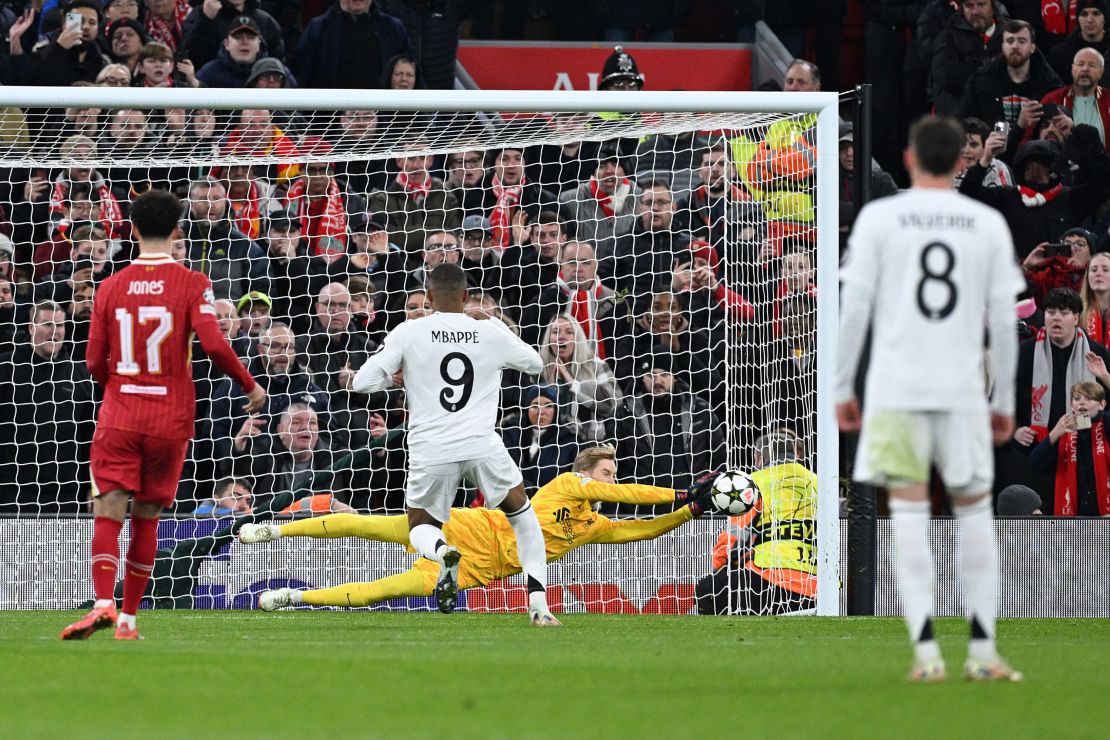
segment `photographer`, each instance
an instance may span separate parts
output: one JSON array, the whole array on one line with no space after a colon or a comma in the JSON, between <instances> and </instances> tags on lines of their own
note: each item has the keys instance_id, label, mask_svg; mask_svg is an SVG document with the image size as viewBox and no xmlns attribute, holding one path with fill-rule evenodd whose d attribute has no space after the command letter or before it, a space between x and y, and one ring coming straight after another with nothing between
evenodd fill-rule
<instances>
[{"instance_id":1,"label":"photographer","mask_svg":"<svg viewBox=\"0 0 1110 740\"><path fill-rule=\"evenodd\" d=\"M1094 239L1090 232L1080 226L1065 231L1059 243L1044 242L1037 245L1022 263L1022 268L1032 288L1034 297L1039 307L1050 290L1057 288L1071 288L1079 293L1087 267L1091 260Z\"/></svg>"},{"instance_id":2,"label":"photographer","mask_svg":"<svg viewBox=\"0 0 1110 740\"><path fill-rule=\"evenodd\" d=\"M1086 380L1074 384L1071 389L1071 412L1062 416L1045 439L1032 450L1029 457L1030 466L1043 472L1055 472L1054 492L1052 513L1057 516L1110 516L1110 445L1106 444L1110 422L1104 412L1107 404L1106 390L1097 382Z\"/></svg>"}]
</instances>

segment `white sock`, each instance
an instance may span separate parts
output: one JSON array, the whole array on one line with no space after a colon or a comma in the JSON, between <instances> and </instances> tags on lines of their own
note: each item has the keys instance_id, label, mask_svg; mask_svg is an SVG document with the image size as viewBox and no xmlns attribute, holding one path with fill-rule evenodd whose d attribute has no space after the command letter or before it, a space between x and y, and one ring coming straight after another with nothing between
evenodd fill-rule
<instances>
[{"instance_id":1,"label":"white sock","mask_svg":"<svg viewBox=\"0 0 1110 740\"><path fill-rule=\"evenodd\" d=\"M427 559L442 563L442 558L437 549L446 542L445 535L439 526L427 524L420 524L410 530L410 543L418 553Z\"/></svg>"},{"instance_id":2,"label":"white sock","mask_svg":"<svg viewBox=\"0 0 1110 740\"><path fill-rule=\"evenodd\" d=\"M274 539L280 539L282 536L282 525L274 524L270 524L271 531L274 535Z\"/></svg>"},{"instance_id":3,"label":"white sock","mask_svg":"<svg viewBox=\"0 0 1110 740\"><path fill-rule=\"evenodd\" d=\"M538 612L542 614L551 612L546 598L546 591L534 591L529 594L529 610Z\"/></svg>"},{"instance_id":4,"label":"white sock","mask_svg":"<svg viewBox=\"0 0 1110 740\"><path fill-rule=\"evenodd\" d=\"M912 502L891 497L889 506L892 514L895 551L895 566L898 590L911 640L913 644L917 661L937 660L940 656L938 647L932 632L932 618L935 567L928 537L928 528L930 520L930 506L928 502Z\"/></svg>"},{"instance_id":5,"label":"white sock","mask_svg":"<svg viewBox=\"0 0 1110 740\"><path fill-rule=\"evenodd\" d=\"M136 628L136 616L131 614L121 613L120 612L117 623L117 627L126 626L133 630Z\"/></svg>"},{"instance_id":6,"label":"white sock","mask_svg":"<svg viewBox=\"0 0 1110 740\"><path fill-rule=\"evenodd\" d=\"M301 604L303 601L303 591L296 589L291 589L290 599L292 604Z\"/></svg>"},{"instance_id":7,"label":"white sock","mask_svg":"<svg viewBox=\"0 0 1110 740\"><path fill-rule=\"evenodd\" d=\"M518 555L524 574L542 589L546 589L547 578L546 552L542 531L530 502L523 508L506 516L512 527L516 538ZM530 594L534 588L529 588Z\"/></svg>"},{"instance_id":8,"label":"white sock","mask_svg":"<svg viewBox=\"0 0 1110 740\"><path fill-rule=\"evenodd\" d=\"M114 600L110 599L99 599L94 602L94 608L104 608L112 606L116 606Z\"/></svg>"},{"instance_id":9,"label":"white sock","mask_svg":"<svg viewBox=\"0 0 1110 740\"><path fill-rule=\"evenodd\" d=\"M960 570L971 630L971 640L969 644L969 656L988 662L996 658L995 637L999 588L998 561L998 548L994 533L990 500L988 496L980 502L968 505L953 505L960 531Z\"/></svg>"}]
</instances>

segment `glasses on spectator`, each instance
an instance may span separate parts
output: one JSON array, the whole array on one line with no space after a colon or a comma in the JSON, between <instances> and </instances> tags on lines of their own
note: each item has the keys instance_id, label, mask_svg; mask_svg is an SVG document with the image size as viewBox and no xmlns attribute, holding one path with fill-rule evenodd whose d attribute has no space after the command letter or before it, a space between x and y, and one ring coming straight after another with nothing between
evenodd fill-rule
<instances>
[{"instance_id":1,"label":"glasses on spectator","mask_svg":"<svg viewBox=\"0 0 1110 740\"><path fill-rule=\"evenodd\" d=\"M305 167L305 173L311 176L328 175L331 171L330 165L309 165Z\"/></svg>"},{"instance_id":2,"label":"glasses on spectator","mask_svg":"<svg viewBox=\"0 0 1110 740\"><path fill-rule=\"evenodd\" d=\"M451 243L438 243L428 244L425 248L429 251L451 251L458 248L458 244L453 242Z\"/></svg>"},{"instance_id":3,"label":"glasses on spectator","mask_svg":"<svg viewBox=\"0 0 1110 740\"><path fill-rule=\"evenodd\" d=\"M654 205L670 205L673 201L669 198L648 198L646 199L641 199L639 203L645 207L650 207Z\"/></svg>"},{"instance_id":4,"label":"glasses on spectator","mask_svg":"<svg viewBox=\"0 0 1110 740\"><path fill-rule=\"evenodd\" d=\"M114 86L125 87L130 86L130 81L127 77L116 75L110 75L103 78L100 84L104 86Z\"/></svg>"},{"instance_id":5,"label":"glasses on spectator","mask_svg":"<svg viewBox=\"0 0 1110 740\"><path fill-rule=\"evenodd\" d=\"M483 158L480 156L469 156L464 159L465 164L473 166L481 164L483 162Z\"/></svg>"},{"instance_id":6,"label":"glasses on spectator","mask_svg":"<svg viewBox=\"0 0 1110 740\"><path fill-rule=\"evenodd\" d=\"M281 352L289 352L294 348L294 344L286 342L272 342L265 345L269 350Z\"/></svg>"},{"instance_id":7,"label":"glasses on spectator","mask_svg":"<svg viewBox=\"0 0 1110 740\"><path fill-rule=\"evenodd\" d=\"M322 301L321 304L328 312L339 312L347 310L351 304L347 301Z\"/></svg>"}]
</instances>

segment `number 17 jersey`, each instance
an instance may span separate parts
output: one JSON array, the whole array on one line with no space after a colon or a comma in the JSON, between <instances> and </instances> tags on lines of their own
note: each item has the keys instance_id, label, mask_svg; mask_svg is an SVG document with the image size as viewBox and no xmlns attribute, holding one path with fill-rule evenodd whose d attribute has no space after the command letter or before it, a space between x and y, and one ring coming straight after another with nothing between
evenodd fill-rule
<instances>
[{"instance_id":1,"label":"number 17 jersey","mask_svg":"<svg viewBox=\"0 0 1110 740\"><path fill-rule=\"evenodd\" d=\"M872 350L865 397L870 408L922 410L985 409L987 405L983 367L985 329L990 300L1004 298L1013 301L1026 285L1018 268L1009 227L998 211L950 190L917 188L868 204L860 213L849 240L849 249L840 275L845 291L868 301L871 308ZM838 386L852 383L842 366Z\"/></svg>"},{"instance_id":2,"label":"number 17 jersey","mask_svg":"<svg viewBox=\"0 0 1110 740\"><path fill-rule=\"evenodd\" d=\"M98 428L126 430L167 439L189 439L194 435L195 395L191 364L191 342L195 327L202 322L216 323L210 281L203 274L189 270L166 255L140 255L126 268L107 279L96 292L90 329L89 348L90 367L98 366L101 358L106 359L105 398L98 415Z\"/></svg>"}]
</instances>

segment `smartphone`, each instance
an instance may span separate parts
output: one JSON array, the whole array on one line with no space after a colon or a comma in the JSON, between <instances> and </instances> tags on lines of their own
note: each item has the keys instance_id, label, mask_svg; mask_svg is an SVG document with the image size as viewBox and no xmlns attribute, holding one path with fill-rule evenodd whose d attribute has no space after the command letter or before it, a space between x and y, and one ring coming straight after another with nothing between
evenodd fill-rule
<instances>
[{"instance_id":1,"label":"smartphone","mask_svg":"<svg viewBox=\"0 0 1110 740\"><path fill-rule=\"evenodd\" d=\"M65 17L66 23L66 30L80 33L82 26L83 18L81 14L77 12L68 12Z\"/></svg>"},{"instance_id":2,"label":"smartphone","mask_svg":"<svg viewBox=\"0 0 1110 740\"><path fill-rule=\"evenodd\" d=\"M1044 249L1044 255L1047 257L1071 257L1072 253L1072 246L1067 243L1053 243L1047 245Z\"/></svg>"},{"instance_id":3,"label":"smartphone","mask_svg":"<svg viewBox=\"0 0 1110 740\"><path fill-rule=\"evenodd\" d=\"M1092 425L1091 417L1084 415L1076 415L1075 420L1076 430L1090 429Z\"/></svg>"},{"instance_id":4,"label":"smartphone","mask_svg":"<svg viewBox=\"0 0 1110 740\"><path fill-rule=\"evenodd\" d=\"M994 127L994 131L1001 134L1006 137L1008 137L1010 130L1010 124L1005 121L1000 121L995 123Z\"/></svg>"}]
</instances>

